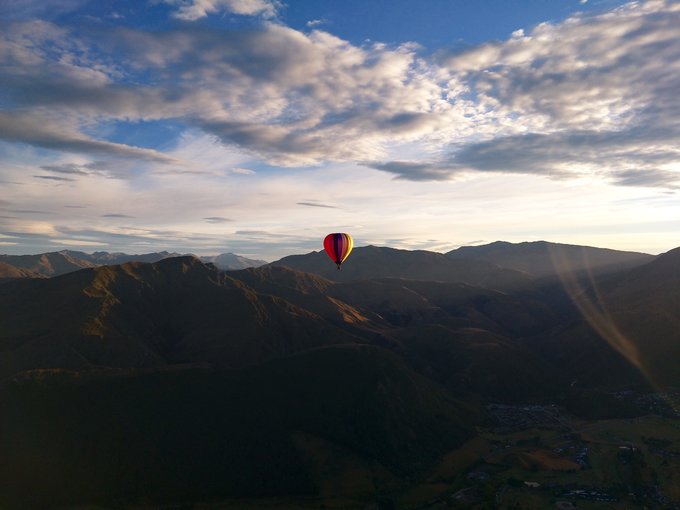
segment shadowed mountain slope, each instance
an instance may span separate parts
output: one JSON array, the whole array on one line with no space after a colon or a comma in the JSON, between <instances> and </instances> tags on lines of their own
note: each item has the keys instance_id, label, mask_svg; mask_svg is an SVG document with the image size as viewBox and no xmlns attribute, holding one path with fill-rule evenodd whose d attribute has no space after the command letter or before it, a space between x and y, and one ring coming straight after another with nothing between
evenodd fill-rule
<instances>
[{"instance_id":1,"label":"shadowed mountain slope","mask_svg":"<svg viewBox=\"0 0 680 510\"><path fill-rule=\"evenodd\" d=\"M586 272L569 272L562 281L525 287L516 292L502 293L454 283L392 279L355 280L326 286L324 293L351 306L367 318L372 313L394 328L403 328L399 333L387 332L385 337L398 342L429 341L431 333L417 332L425 325L443 326L448 333L436 335L454 339L451 344L473 346L473 342L459 338L473 338L463 333L463 328L472 328L513 342L492 342L502 356L459 357L471 360L466 370L486 369L497 374L503 374L503 355L517 365L517 372L541 365L562 381L570 380L576 387L615 386L642 384L680 385L680 322L680 249L675 249L634 268L613 272L611 265L594 279L588 278ZM538 382L542 376L551 374L534 368L532 373L543 374L532 381ZM499 378L499 387L511 380L508 374ZM427 357L423 366L437 360ZM529 390L531 378L522 386ZM452 378L459 377L453 369Z\"/></svg>"},{"instance_id":2,"label":"shadowed mountain slope","mask_svg":"<svg viewBox=\"0 0 680 510\"><path fill-rule=\"evenodd\" d=\"M494 402L522 402L552 398L564 392L568 387L569 379L561 367L549 364L534 352L507 336L474 327L453 329L434 324L404 328L397 335L400 345L399 351L418 371L447 388L455 395L473 394Z\"/></svg>"},{"instance_id":3,"label":"shadowed mountain slope","mask_svg":"<svg viewBox=\"0 0 680 510\"><path fill-rule=\"evenodd\" d=\"M566 272L597 271L608 271L621 270L638 266L653 260L654 256L642 253L621 251L540 241L516 243L498 241L486 245L461 247L445 254L450 258L458 260L465 259L484 260L504 268L509 268L521 271L536 277L551 276Z\"/></svg>"},{"instance_id":4,"label":"shadowed mountain slope","mask_svg":"<svg viewBox=\"0 0 680 510\"><path fill-rule=\"evenodd\" d=\"M648 264L595 280L585 287L576 279L565 279L564 283L580 313L578 320L562 326L533 346L547 358L571 370L573 377L582 385L621 385L647 382L653 385L680 385L680 366L677 362L680 357L680 248L659 256Z\"/></svg>"},{"instance_id":5,"label":"shadowed mountain slope","mask_svg":"<svg viewBox=\"0 0 680 510\"><path fill-rule=\"evenodd\" d=\"M617 278L603 283L601 290L602 307L605 319L608 315L620 336L621 349L625 349L627 343L633 344L637 351L642 368L653 383L680 385L680 365L677 361L680 357L680 247L659 256L649 264L633 269Z\"/></svg>"},{"instance_id":6,"label":"shadowed mountain slope","mask_svg":"<svg viewBox=\"0 0 680 510\"><path fill-rule=\"evenodd\" d=\"M422 481L425 471L487 422L479 407L490 402L561 404L584 417L635 416L636 410L616 403L611 390L680 384L680 248L637 267L616 272L601 272L592 278L584 272L541 280L482 261L452 259L441 254L359 247L355 274L337 270L322 252L284 259L316 265L341 281L275 264L225 273L192 257L169 258L152 264L135 263L91 268L52 278L11 280L0 285L0 474L0 508L72 506L82 504L124 508L131 505L220 504L220 498L279 497L356 497L344 507L361 508Z\"/></svg>"},{"instance_id":7,"label":"shadowed mountain slope","mask_svg":"<svg viewBox=\"0 0 680 510\"><path fill-rule=\"evenodd\" d=\"M379 317L367 310L360 310L348 303L335 298L329 290L333 287L334 283L317 275L294 270L284 266L274 266L269 265L256 268L250 268L239 271L232 271L227 273L230 277L242 282L262 294L279 296L296 305L317 314L335 325L341 326L364 338L373 336L372 330L385 326L384 321Z\"/></svg>"},{"instance_id":8,"label":"shadowed mountain slope","mask_svg":"<svg viewBox=\"0 0 680 510\"><path fill-rule=\"evenodd\" d=\"M20 280L4 284L0 289L0 352L0 374L7 375L30 368L80 368L90 366L147 367L176 363L208 362L227 367L241 366L321 345L353 341L352 335L333 326L314 313L298 307L279 297L260 294L191 257L169 258L154 264L131 263L120 266L104 266L44 280Z\"/></svg>"},{"instance_id":9,"label":"shadowed mountain slope","mask_svg":"<svg viewBox=\"0 0 680 510\"><path fill-rule=\"evenodd\" d=\"M297 293L302 294L316 294L325 292L336 283L323 277L284 266L267 265L259 268L251 268L241 271L227 272L228 275L245 283L259 292L277 295L284 297Z\"/></svg>"},{"instance_id":10,"label":"shadowed mountain slope","mask_svg":"<svg viewBox=\"0 0 680 510\"><path fill-rule=\"evenodd\" d=\"M388 346L423 373L457 393L476 393L502 400L512 400L554 393L564 380L554 367L549 367L521 344L512 339L525 335L534 335L548 331L561 321L562 317L543 303L541 293L517 296L458 283L431 282L393 278L335 283L317 276L293 270L286 267L270 266L227 273L232 277L240 280L262 293L273 293L315 312L336 324L352 324L354 333L372 343Z\"/></svg>"},{"instance_id":11,"label":"shadowed mountain slope","mask_svg":"<svg viewBox=\"0 0 680 510\"><path fill-rule=\"evenodd\" d=\"M356 341L386 346L403 353L415 338L426 343L428 331L451 339L451 345L473 349L477 338L487 338L495 351L504 352L523 371L522 358L536 368L531 352L545 361L547 367L590 384L618 383L631 377L627 354L617 345L603 341L613 324L630 342L641 363L662 375L663 382L680 381L668 354L678 351L680 324L678 301L677 249L635 269L601 277L589 287L564 288L556 284L525 287L510 293L460 283L393 278L383 278L334 282L322 277L276 265L224 273L191 257L169 258L152 265L136 263L92 268L49 280L17 280L4 283L0 291L0 350L0 374L7 375L31 368L80 368L89 366L148 367L187 363L209 363L227 367L244 366L322 345ZM511 384L511 374L498 369L503 356L463 356L469 363L463 370L504 372L504 384ZM580 301L602 299L593 306L599 314L589 316ZM392 255L399 250L369 249L364 252ZM434 257L439 263L445 257L418 251L414 256ZM324 260L332 275L343 273ZM593 319L610 321L599 329ZM612 366L606 375L597 366Z\"/></svg>"},{"instance_id":12,"label":"shadowed mountain slope","mask_svg":"<svg viewBox=\"0 0 680 510\"><path fill-rule=\"evenodd\" d=\"M383 247L368 246L355 248L339 272L324 252L312 252L308 254L285 257L270 265L283 266L320 275L330 280L344 282L357 280L390 277L429 281L460 282L482 287L504 290L517 288L528 284L530 280L526 275L511 269L502 269L486 261L462 259L457 261L436 252L399 250Z\"/></svg>"},{"instance_id":13,"label":"shadowed mountain slope","mask_svg":"<svg viewBox=\"0 0 680 510\"><path fill-rule=\"evenodd\" d=\"M0 437L14 440L0 442L0 475L5 481L0 488L0 502L14 509L16 502L41 508L87 502L123 504L141 499L158 502L236 497L316 495L327 478L340 475L343 463L351 473L368 472L370 483L362 488L366 498L407 477L412 480L444 454L471 436L479 412L452 399L445 391L414 372L387 350L365 346L339 346L314 350L237 371L187 370L116 376L37 372L0 386ZM319 461L335 466L330 472L317 469Z\"/></svg>"},{"instance_id":14,"label":"shadowed mountain slope","mask_svg":"<svg viewBox=\"0 0 680 510\"><path fill-rule=\"evenodd\" d=\"M281 266L269 265L261 267L226 273L231 277L243 282L260 293L277 295L323 315L320 311L323 302L343 303L357 310L363 315L390 327L397 328L410 325L428 323L445 324L452 327L473 327L489 329L516 336L537 333L553 326L563 318L545 303L545 295L539 290L516 295L460 283L425 281L396 278L381 278L341 282L333 282L322 277Z\"/></svg>"},{"instance_id":15,"label":"shadowed mountain slope","mask_svg":"<svg viewBox=\"0 0 680 510\"><path fill-rule=\"evenodd\" d=\"M680 247L660 255L652 261L604 282L602 289L614 306L634 307L640 305L651 305L672 310L679 310L677 300L680 295Z\"/></svg>"}]
</instances>

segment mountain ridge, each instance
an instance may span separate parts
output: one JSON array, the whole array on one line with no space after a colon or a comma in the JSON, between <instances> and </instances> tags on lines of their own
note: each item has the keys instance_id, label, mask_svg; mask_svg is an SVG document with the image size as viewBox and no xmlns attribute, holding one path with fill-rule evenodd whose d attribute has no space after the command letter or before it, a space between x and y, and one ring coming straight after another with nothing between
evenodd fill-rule
<instances>
[{"instance_id":1,"label":"mountain ridge","mask_svg":"<svg viewBox=\"0 0 680 510\"><path fill-rule=\"evenodd\" d=\"M167 258L153 264L130 262L122 265L92 267L50 279L6 281L0 288L0 317L4 325L0 340L9 354L0 361L0 372L9 375L15 370L46 367L100 365L109 355L112 365L141 367L178 363L218 362L226 367L259 362L267 358L314 347L322 338L332 343L353 342L368 343L399 348L401 331L422 329L433 325L445 327L454 338L466 338L465 328L474 328L524 345L532 337L552 339L537 347L539 353L548 348L560 353L558 337L590 338L592 344L601 332L577 333L598 327L586 321L581 301L599 294L617 319L634 334L637 343L643 345L644 333L635 324L647 324L645 316L658 318L659 338L640 350L648 357L658 357L657 346L675 345L675 328L680 329L677 264L679 250L673 250L644 265L585 282L598 292L567 288L557 282L546 285L522 277L520 288L500 290L457 281L437 281L382 277L336 281L276 264L225 273L193 256ZM415 258L446 260L443 255L416 251ZM343 272L322 258L333 276ZM412 260L401 261L408 272L413 270ZM663 381L676 379L666 369ZM473 268L486 267L496 272L495 266L484 263ZM398 255L410 259L414 254L405 252ZM109 354L96 345L109 345ZM563 329L570 321L579 327ZM561 371L555 357L547 357ZM587 352L587 345L573 352ZM549 331L565 329L557 336ZM32 345L18 339L32 339ZM587 356L573 366L587 362ZM510 346L502 341L497 346Z\"/></svg>"},{"instance_id":2,"label":"mountain ridge","mask_svg":"<svg viewBox=\"0 0 680 510\"><path fill-rule=\"evenodd\" d=\"M118 252L97 251L90 254L80 251L62 250L33 255L0 255L0 262L6 265L0 274L1 279L43 276L41 277L50 277L57 276L89 267L124 264L128 262L138 262L153 263L164 259L185 256L185 254L164 251L141 254L129 254ZM231 253L225 253L215 256L205 256L199 258L204 262L214 263L220 270L234 270L265 265L265 261L250 259ZM2 274L14 274L6 277ZM8 266L15 268L11 271Z\"/></svg>"},{"instance_id":3,"label":"mountain ridge","mask_svg":"<svg viewBox=\"0 0 680 510\"><path fill-rule=\"evenodd\" d=\"M90 268L48 279L36 280L21 279L0 285L0 321L5 325L0 332L0 348L6 354L0 361L0 374L6 375L30 368L75 368L93 366L148 367L187 362L206 362L228 367L256 363L272 357L320 345L355 341L351 333L338 329L310 311L300 308L277 296L259 294L242 283L220 273L216 268L203 264L197 257L187 256L165 259L153 264L132 262L121 265Z\"/></svg>"},{"instance_id":4,"label":"mountain ridge","mask_svg":"<svg viewBox=\"0 0 680 510\"><path fill-rule=\"evenodd\" d=\"M520 287L529 283L529 277L513 269L503 269L485 261L468 260L454 261L439 253L422 250L410 251L384 247L368 246L354 248L350 256L339 271L333 266L329 264L327 255L321 251L285 257L269 265L284 266L320 275L330 280L346 282L356 280L386 277L397 277L418 280L460 282L489 288L510 289Z\"/></svg>"},{"instance_id":5,"label":"mountain ridge","mask_svg":"<svg viewBox=\"0 0 680 510\"><path fill-rule=\"evenodd\" d=\"M456 259L472 259L485 260L500 266L522 271L535 277L557 276L562 273L569 273L589 271L615 271L628 269L653 260L655 256L643 253L623 251L604 248L539 241L512 243L501 241L497 241L486 245L466 246L447 252L446 256Z\"/></svg>"}]
</instances>

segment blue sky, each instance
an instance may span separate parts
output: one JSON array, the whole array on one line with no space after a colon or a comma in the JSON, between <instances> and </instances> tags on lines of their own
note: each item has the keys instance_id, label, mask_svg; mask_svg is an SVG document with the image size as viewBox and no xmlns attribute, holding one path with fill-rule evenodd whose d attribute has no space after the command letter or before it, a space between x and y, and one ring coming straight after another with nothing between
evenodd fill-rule
<instances>
[{"instance_id":1,"label":"blue sky","mask_svg":"<svg viewBox=\"0 0 680 510\"><path fill-rule=\"evenodd\" d=\"M680 245L680 205L677 194L680 177L680 106L676 98L680 85L680 4L665 1L631 2L607 0L385 1L163 0L109 1L64 0L5 0L0 13L0 253L33 253L63 249L145 252L164 249L205 254L230 251L267 260L319 248L327 231L348 231L358 243L446 251L464 244L542 239L658 253Z\"/></svg>"}]
</instances>

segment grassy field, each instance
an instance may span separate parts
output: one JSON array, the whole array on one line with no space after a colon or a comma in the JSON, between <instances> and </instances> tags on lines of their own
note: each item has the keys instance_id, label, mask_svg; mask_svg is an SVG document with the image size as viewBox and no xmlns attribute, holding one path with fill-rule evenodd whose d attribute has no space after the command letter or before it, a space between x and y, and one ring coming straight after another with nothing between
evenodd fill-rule
<instances>
[{"instance_id":1,"label":"grassy field","mask_svg":"<svg viewBox=\"0 0 680 510\"><path fill-rule=\"evenodd\" d=\"M571 504L580 509L671 508L680 507L680 419L646 416L641 418L587 422L577 420L556 428L538 427L505 434L484 431L457 450L448 454L433 472L430 481L448 481L448 487L439 494L439 503L430 494L431 508L466 508L537 509L558 508L559 501L566 509ZM400 508L419 508L411 500L399 500ZM525 482L540 485L531 488Z\"/></svg>"}]
</instances>

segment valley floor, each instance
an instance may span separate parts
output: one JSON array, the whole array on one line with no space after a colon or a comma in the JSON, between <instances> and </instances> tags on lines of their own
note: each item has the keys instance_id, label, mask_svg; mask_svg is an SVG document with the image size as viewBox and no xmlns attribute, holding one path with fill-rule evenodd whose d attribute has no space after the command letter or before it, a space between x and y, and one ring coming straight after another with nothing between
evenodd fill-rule
<instances>
[{"instance_id":1,"label":"valley floor","mask_svg":"<svg viewBox=\"0 0 680 510\"><path fill-rule=\"evenodd\" d=\"M377 499L373 496L358 497L349 495L362 484L362 473L348 465L336 480L338 485L325 487L325 494L317 498L287 499L226 500L200 503L188 502L161 506L133 506L129 510L267 510L422 509L440 510L449 508L470 509L610 509L614 510L636 508L680 509L680 418L651 415L630 419L586 421L562 414L560 422L551 425L544 423L515 430L502 430L498 427L480 430L478 435L459 448L446 455L425 481L406 489L394 490ZM99 507L81 507L77 510L99 510Z\"/></svg>"}]
</instances>

